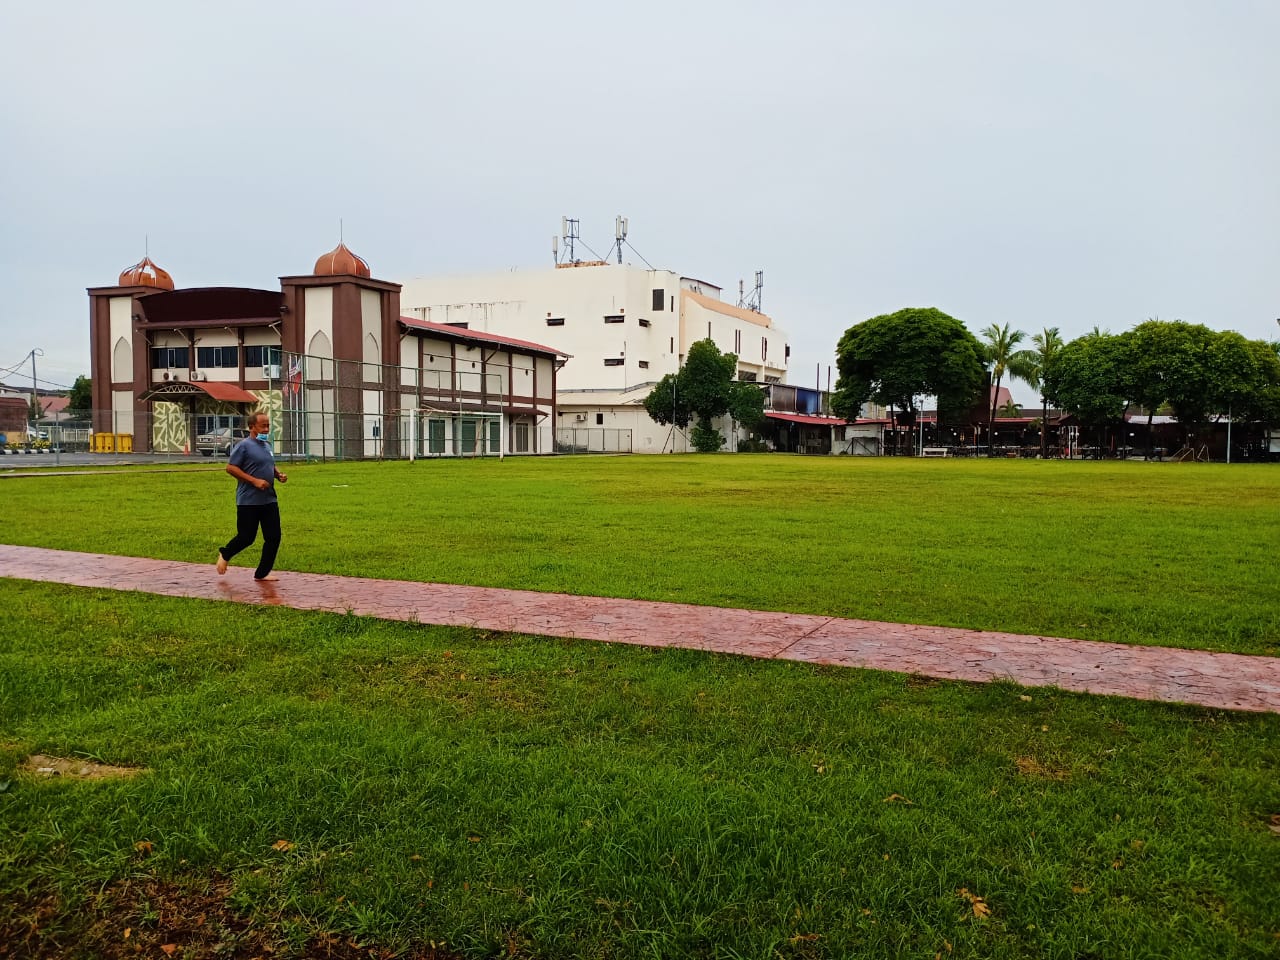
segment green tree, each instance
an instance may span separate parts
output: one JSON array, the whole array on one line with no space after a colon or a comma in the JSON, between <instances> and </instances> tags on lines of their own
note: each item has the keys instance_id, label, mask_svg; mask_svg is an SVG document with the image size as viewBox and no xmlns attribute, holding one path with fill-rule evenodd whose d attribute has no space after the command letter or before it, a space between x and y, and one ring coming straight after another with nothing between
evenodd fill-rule
<instances>
[{"instance_id":1,"label":"green tree","mask_svg":"<svg viewBox=\"0 0 1280 960\"><path fill-rule=\"evenodd\" d=\"M982 347L960 321L934 308L908 308L889 314L873 317L848 329L837 344L838 379L832 398L832 409L847 421L854 422L867 400L916 414L918 396L936 397L940 416L954 418L966 415L980 391L984 380Z\"/></svg>"},{"instance_id":2,"label":"green tree","mask_svg":"<svg viewBox=\"0 0 1280 960\"><path fill-rule=\"evenodd\" d=\"M1149 417L1163 404L1168 404L1174 416L1184 428L1184 443L1190 427L1206 422L1214 409L1220 393L1216 382L1219 375L1212 360L1219 335L1203 325L1176 321L1161 321L1152 319L1138 325L1130 333L1130 356L1127 366L1130 378L1129 398L1147 409Z\"/></svg>"},{"instance_id":3,"label":"green tree","mask_svg":"<svg viewBox=\"0 0 1280 960\"><path fill-rule=\"evenodd\" d=\"M988 431L989 455L994 455L994 437L993 428L1001 383L1006 372L1016 377L1022 369L1019 358L1020 354L1016 349L1025 337L1025 333L1020 330L1011 330L1008 323L1001 325L993 324L981 331L984 358L991 370L993 386L989 402Z\"/></svg>"},{"instance_id":4,"label":"green tree","mask_svg":"<svg viewBox=\"0 0 1280 960\"><path fill-rule=\"evenodd\" d=\"M1018 376L1042 396L1042 414L1040 420L1040 455L1043 460L1047 454L1047 417L1050 404L1058 401L1046 392L1046 379L1062 348L1063 342L1058 327L1046 328L1032 337L1033 348L1019 352L1017 356Z\"/></svg>"},{"instance_id":5,"label":"green tree","mask_svg":"<svg viewBox=\"0 0 1280 960\"><path fill-rule=\"evenodd\" d=\"M749 431L757 431L765 419L764 412L765 398L763 390L754 382L734 381L730 386L728 401L728 413L733 420Z\"/></svg>"},{"instance_id":6,"label":"green tree","mask_svg":"<svg viewBox=\"0 0 1280 960\"><path fill-rule=\"evenodd\" d=\"M654 421L664 426L674 424L681 429L687 428L691 418L691 412L687 399L680 389L677 374L666 374L654 387L643 402L647 412Z\"/></svg>"},{"instance_id":7,"label":"green tree","mask_svg":"<svg viewBox=\"0 0 1280 960\"><path fill-rule=\"evenodd\" d=\"M1097 332L1092 332L1063 346L1051 368L1045 372L1043 388L1049 396L1054 396L1065 410L1076 416L1083 425L1103 429L1121 420L1127 407L1130 390L1127 369L1129 350L1127 335L1118 336Z\"/></svg>"},{"instance_id":8,"label":"green tree","mask_svg":"<svg viewBox=\"0 0 1280 960\"><path fill-rule=\"evenodd\" d=\"M683 366L677 374L664 376L645 399L644 404L651 418L664 425L674 422L683 429L694 417L698 421L690 437L694 447L701 452L712 452L722 447L725 439L712 425L712 420L728 413L732 382L737 369L737 355L730 353L722 354L710 338L692 344Z\"/></svg>"},{"instance_id":9,"label":"green tree","mask_svg":"<svg viewBox=\"0 0 1280 960\"><path fill-rule=\"evenodd\" d=\"M1271 423L1280 419L1280 359L1275 345L1259 340L1249 340L1234 331L1225 331L1218 334L1210 350L1210 363L1213 373L1213 409L1234 419Z\"/></svg>"},{"instance_id":10,"label":"green tree","mask_svg":"<svg viewBox=\"0 0 1280 960\"><path fill-rule=\"evenodd\" d=\"M76 417L82 417L88 414L92 407L92 380L82 375L76 378L69 395L68 412Z\"/></svg>"}]
</instances>

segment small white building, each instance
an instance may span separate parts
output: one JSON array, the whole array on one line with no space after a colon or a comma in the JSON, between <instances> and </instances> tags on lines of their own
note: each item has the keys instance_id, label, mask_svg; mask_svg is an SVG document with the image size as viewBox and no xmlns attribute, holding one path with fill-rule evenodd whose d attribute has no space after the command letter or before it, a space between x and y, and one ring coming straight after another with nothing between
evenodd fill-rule
<instances>
[{"instance_id":1,"label":"small white building","mask_svg":"<svg viewBox=\"0 0 1280 960\"><path fill-rule=\"evenodd\" d=\"M786 335L767 314L723 302L719 286L669 271L592 261L562 264L553 268L509 271L469 276L409 279L401 287L401 313L409 318L548 344L574 359L557 377L557 441L564 446L630 450L641 453L687 449L686 438L650 420L642 404L653 385L665 375L677 372L693 342L710 338L721 351L738 356L738 379L772 384L786 381L790 350ZM610 434L611 430L630 431L629 447L625 436ZM575 436L582 429L599 433Z\"/></svg>"}]
</instances>

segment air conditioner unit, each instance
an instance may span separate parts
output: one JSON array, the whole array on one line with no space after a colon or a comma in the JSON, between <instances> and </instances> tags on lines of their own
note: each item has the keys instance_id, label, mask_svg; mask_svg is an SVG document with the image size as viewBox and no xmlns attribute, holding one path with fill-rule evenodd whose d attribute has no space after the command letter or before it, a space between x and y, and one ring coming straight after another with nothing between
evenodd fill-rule
<instances>
[{"instance_id":1,"label":"air conditioner unit","mask_svg":"<svg viewBox=\"0 0 1280 960\"><path fill-rule=\"evenodd\" d=\"M279 364L268 364L263 366L263 379L276 380L280 379L281 373L281 369Z\"/></svg>"},{"instance_id":2,"label":"air conditioner unit","mask_svg":"<svg viewBox=\"0 0 1280 960\"><path fill-rule=\"evenodd\" d=\"M579 413L574 416L575 422L585 422L587 419L587 415L584 413Z\"/></svg>"},{"instance_id":3,"label":"air conditioner unit","mask_svg":"<svg viewBox=\"0 0 1280 960\"><path fill-rule=\"evenodd\" d=\"M208 379L207 372L203 371L199 371L198 376L198 380L207 382Z\"/></svg>"}]
</instances>

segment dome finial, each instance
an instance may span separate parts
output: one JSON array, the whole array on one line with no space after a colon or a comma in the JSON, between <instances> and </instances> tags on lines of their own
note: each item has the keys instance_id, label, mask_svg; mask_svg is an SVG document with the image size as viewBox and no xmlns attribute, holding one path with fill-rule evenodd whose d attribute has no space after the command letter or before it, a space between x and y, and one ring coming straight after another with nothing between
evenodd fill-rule
<instances>
[{"instance_id":1,"label":"dome finial","mask_svg":"<svg viewBox=\"0 0 1280 960\"><path fill-rule=\"evenodd\" d=\"M367 278L371 277L371 272L367 262L349 249L341 239L342 228L340 219L340 242L335 249L321 256L316 262L313 273L320 276L343 275L352 275Z\"/></svg>"},{"instance_id":2,"label":"dome finial","mask_svg":"<svg viewBox=\"0 0 1280 960\"><path fill-rule=\"evenodd\" d=\"M118 282L119 286L149 286L167 290L174 290L174 283L170 274L152 261L147 253L141 261L127 268L120 273ZM148 237L144 241L144 249L150 246Z\"/></svg>"}]
</instances>

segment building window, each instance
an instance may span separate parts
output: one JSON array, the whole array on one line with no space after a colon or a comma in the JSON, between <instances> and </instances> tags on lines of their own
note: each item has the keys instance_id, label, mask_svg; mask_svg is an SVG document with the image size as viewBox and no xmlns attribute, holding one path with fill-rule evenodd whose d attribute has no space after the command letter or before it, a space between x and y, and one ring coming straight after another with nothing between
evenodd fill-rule
<instances>
[{"instance_id":1,"label":"building window","mask_svg":"<svg viewBox=\"0 0 1280 960\"><path fill-rule=\"evenodd\" d=\"M638 326L647 328L651 326L650 321L644 318L640 318L638 321Z\"/></svg>"},{"instance_id":2,"label":"building window","mask_svg":"<svg viewBox=\"0 0 1280 960\"><path fill-rule=\"evenodd\" d=\"M625 319L625 316L620 314L615 314L613 315L605 315L603 319L606 324L620 323L624 323Z\"/></svg>"},{"instance_id":3,"label":"building window","mask_svg":"<svg viewBox=\"0 0 1280 960\"><path fill-rule=\"evenodd\" d=\"M649 362L645 360L640 360L642 361L638 361L638 367L642 369L648 369L649 365Z\"/></svg>"},{"instance_id":4,"label":"building window","mask_svg":"<svg viewBox=\"0 0 1280 960\"><path fill-rule=\"evenodd\" d=\"M197 367L204 368L238 368L238 348L234 346L223 346L221 347L197 347Z\"/></svg>"},{"instance_id":5,"label":"building window","mask_svg":"<svg viewBox=\"0 0 1280 960\"><path fill-rule=\"evenodd\" d=\"M785 350L784 357L788 360L791 352L789 344L785 346Z\"/></svg>"},{"instance_id":6,"label":"building window","mask_svg":"<svg viewBox=\"0 0 1280 960\"><path fill-rule=\"evenodd\" d=\"M603 425L604 421L604 413L596 413L596 425Z\"/></svg>"},{"instance_id":7,"label":"building window","mask_svg":"<svg viewBox=\"0 0 1280 960\"><path fill-rule=\"evenodd\" d=\"M739 370L738 375L738 380L746 382L755 382L757 379L757 375L755 371Z\"/></svg>"},{"instance_id":8,"label":"building window","mask_svg":"<svg viewBox=\"0 0 1280 960\"><path fill-rule=\"evenodd\" d=\"M664 308L666 298L664 289L659 288L652 289L652 302L651 306L652 310L661 312Z\"/></svg>"},{"instance_id":9,"label":"building window","mask_svg":"<svg viewBox=\"0 0 1280 960\"><path fill-rule=\"evenodd\" d=\"M245 346L245 367L256 367L280 364L281 356L281 348L277 346L257 345Z\"/></svg>"},{"instance_id":10,"label":"building window","mask_svg":"<svg viewBox=\"0 0 1280 960\"><path fill-rule=\"evenodd\" d=\"M740 355L741 351L741 330L735 330L735 341L734 352Z\"/></svg>"},{"instance_id":11,"label":"building window","mask_svg":"<svg viewBox=\"0 0 1280 960\"><path fill-rule=\"evenodd\" d=\"M151 348L152 369L187 369L189 365L189 349L185 347L155 347Z\"/></svg>"},{"instance_id":12,"label":"building window","mask_svg":"<svg viewBox=\"0 0 1280 960\"><path fill-rule=\"evenodd\" d=\"M622 366L624 362L624 358L604 358L604 366Z\"/></svg>"},{"instance_id":13,"label":"building window","mask_svg":"<svg viewBox=\"0 0 1280 960\"><path fill-rule=\"evenodd\" d=\"M561 317L555 318L549 316L546 320L546 324L548 327L561 326L565 326L565 318Z\"/></svg>"},{"instance_id":14,"label":"building window","mask_svg":"<svg viewBox=\"0 0 1280 960\"><path fill-rule=\"evenodd\" d=\"M776 384L780 382L780 376L770 376L766 375L765 378L765 383Z\"/></svg>"},{"instance_id":15,"label":"building window","mask_svg":"<svg viewBox=\"0 0 1280 960\"><path fill-rule=\"evenodd\" d=\"M445 422L440 419L432 419L428 421L428 452L439 454L445 452Z\"/></svg>"},{"instance_id":16,"label":"building window","mask_svg":"<svg viewBox=\"0 0 1280 960\"><path fill-rule=\"evenodd\" d=\"M762 360L767 360L767 337L762 337Z\"/></svg>"}]
</instances>

